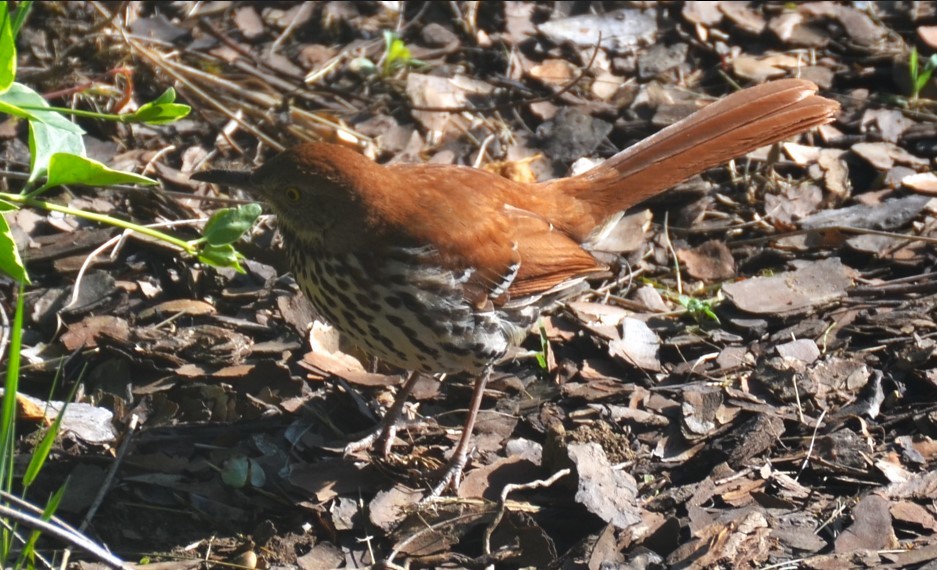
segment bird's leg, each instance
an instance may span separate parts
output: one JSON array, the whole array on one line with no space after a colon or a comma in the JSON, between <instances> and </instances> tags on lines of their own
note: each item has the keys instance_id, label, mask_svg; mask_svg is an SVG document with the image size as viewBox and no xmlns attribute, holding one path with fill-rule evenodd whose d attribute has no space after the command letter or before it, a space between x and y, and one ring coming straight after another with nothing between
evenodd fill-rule
<instances>
[{"instance_id":1,"label":"bird's leg","mask_svg":"<svg viewBox=\"0 0 937 570\"><path fill-rule=\"evenodd\" d=\"M406 381L398 393L394 403L374 429L363 438L346 445L343 451L344 457L365 449L370 448L375 441L382 440L381 453L384 458L389 454L398 429L402 423L401 416L403 408L418 379L418 372L409 372Z\"/></svg>"},{"instance_id":2,"label":"bird's leg","mask_svg":"<svg viewBox=\"0 0 937 570\"><path fill-rule=\"evenodd\" d=\"M440 480L423 501L440 495L450 485L457 490L461 480L462 473L468 458L469 447L477 417L484 395L485 388L491 375L491 368L490 366L476 378L469 410L460 439Z\"/></svg>"}]
</instances>

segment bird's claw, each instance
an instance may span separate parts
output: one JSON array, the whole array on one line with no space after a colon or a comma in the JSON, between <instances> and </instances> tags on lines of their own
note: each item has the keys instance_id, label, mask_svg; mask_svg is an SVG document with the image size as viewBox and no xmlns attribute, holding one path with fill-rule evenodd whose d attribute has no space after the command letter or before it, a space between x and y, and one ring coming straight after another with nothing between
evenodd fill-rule
<instances>
[{"instance_id":1,"label":"bird's claw","mask_svg":"<svg viewBox=\"0 0 937 570\"><path fill-rule=\"evenodd\" d=\"M387 457L390 452L396 437L397 432L400 426L403 422L400 417L392 418L386 417L361 439L348 443L343 450L343 456L347 457L356 453L362 451L372 448L376 442L380 442L380 451L381 457Z\"/></svg>"},{"instance_id":2,"label":"bird's claw","mask_svg":"<svg viewBox=\"0 0 937 570\"><path fill-rule=\"evenodd\" d=\"M448 488L457 493L462 480L463 471L467 463L470 452L453 455L443 472L442 476L437 483L423 499L421 502L426 502L439 496Z\"/></svg>"}]
</instances>

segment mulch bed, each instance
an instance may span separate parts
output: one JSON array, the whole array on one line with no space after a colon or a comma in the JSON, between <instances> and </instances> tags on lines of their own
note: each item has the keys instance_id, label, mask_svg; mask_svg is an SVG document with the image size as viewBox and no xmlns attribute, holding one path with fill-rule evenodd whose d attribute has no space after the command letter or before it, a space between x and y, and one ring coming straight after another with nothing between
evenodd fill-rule
<instances>
[{"instance_id":1,"label":"mulch bed","mask_svg":"<svg viewBox=\"0 0 937 570\"><path fill-rule=\"evenodd\" d=\"M31 499L39 503L68 476L69 490L59 511L125 560L165 561L173 568L225 562L251 567L356 568L371 565L455 568L640 568L685 567L924 568L937 559L937 248L935 82L912 94L909 48L916 45L922 66L937 49L937 9L933 3L777 3L275 2L37 3L19 38L19 80L52 97L53 105L103 108L145 102L172 85L194 112L182 121L157 128L81 121L93 159L160 178L163 191L74 188L51 196L58 202L146 222L203 219L229 198L187 176L202 167L249 166L304 140L328 140L353 147L378 160L471 164L530 181L567 175L578 159L606 157L736 88L780 77L807 77L844 107L835 123L691 179L623 220L609 247L615 274L543 321L524 346L536 354L499 366L488 391L470 464L458 493L420 506L416 501L458 437L472 378L423 379L405 412L423 421L400 433L391 457L341 456L343 443L373 425L404 377L343 343L315 314L288 274L274 218L264 217L242 244L245 273L202 266L163 245L130 236L118 249L97 253L77 285L76 275L93 250L118 233L84 222L25 210L9 216L33 281L28 288L23 390L33 397L64 399L76 381L81 402ZM23 125L12 119L0 124L0 146L7 170L25 171L29 162ZM22 449L27 455L42 424L24 419ZM198 237L195 223L172 230L187 238ZM6 282L3 307L9 314L15 287Z\"/></svg>"}]
</instances>

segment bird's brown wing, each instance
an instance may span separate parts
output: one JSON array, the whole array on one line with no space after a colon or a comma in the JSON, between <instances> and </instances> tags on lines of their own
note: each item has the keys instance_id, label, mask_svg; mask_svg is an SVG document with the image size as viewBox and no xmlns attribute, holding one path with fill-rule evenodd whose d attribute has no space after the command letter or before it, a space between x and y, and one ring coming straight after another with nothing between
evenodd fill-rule
<instances>
[{"instance_id":1,"label":"bird's brown wing","mask_svg":"<svg viewBox=\"0 0 937 570\"><path fill-rule=\"evenodd\" d=\"M390 219L415 240L414 245L432 247L437 251L440 264L455 271L474 270L466 283L466 295L479 307L490 302L497 305L513 299L547 293L568 281L604 270L601 265L575 241L555 228L541 215L532 213L528 205L539 200L533 187L480 171L456 166L397 165L389 167L389 172L408 181L410 200L405 204L395 203Z\"/></svg>"},{"instance_id":2,"label":"bird's brown wing","mask_svg":"<svg viewBox=\"0 0 937 570\"><path fill-rule=\"evenodd\" d=\"M535 296L550 292L577 281L581 278L603 272L606 268L598 262L576 242L536 214L508 205L505 212L513 227L519 257L521 261L519 270L508 292L511 299L529 296Z\"/></svg>"}]
</instances>

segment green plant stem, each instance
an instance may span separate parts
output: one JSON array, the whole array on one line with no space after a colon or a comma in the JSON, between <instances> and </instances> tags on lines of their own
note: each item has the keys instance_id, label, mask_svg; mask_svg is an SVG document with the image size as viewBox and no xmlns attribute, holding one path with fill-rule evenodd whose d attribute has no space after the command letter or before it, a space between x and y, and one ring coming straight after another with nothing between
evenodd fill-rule
<instances>
[{"instance_id":1,"label":"green plant stem","mask_svg":"<svg viewBox=\"0 0 937 570\"><path fill-rule=\"evenodd\" d=\"M55 112L88 118L113 121L121 123L126 123L135 122L135 115L131 113L123 115L113 114L109 114L70 108L50 106L17 105L21 109L30 111L51 112Z\"/></svg>"},{"instance_id":2,"label":"green plant stem","mask_svg":"<svg viewBox=\"0 0 937 570\"><path fill-rule=\"evenodd\" d=\"M10 342L7 349L7 366L2 407L0 415L0 461L0 488L7 492L11 492L13 484L15 427L16 413L16 399L20 369L24 304L24 285L20 281L18 289ZM5 524L1 533L0 548L0 559L5 563L9 558L13 544L15 531Z\"/></svg>"},{"instance_id":3,"label":"green plant stem","mask_svg":"<svg viewBox=\"0 0 937 570\"><path fill-rule=\"evenodd\" d=\"M192 255L197 254L197 248L191 243L177 238L165 233L114 217L69 207L20 195L4 193L0 193L0 199L21 205L39 208L49 211L54 211L129 230L173 245Z\"/></svg>"},{"instance_id":4,"label":"green plant stem","mask_svg":"<svg viewBox=\"0 0 937 570\"><path fill-rule=\"evenodd\" d=\"M11 26L14 38L17 36L29 13L32 7L33 2L31 1L24 1L19 3L13 14L13 19Z\"/></svg>"}]
</instances>

